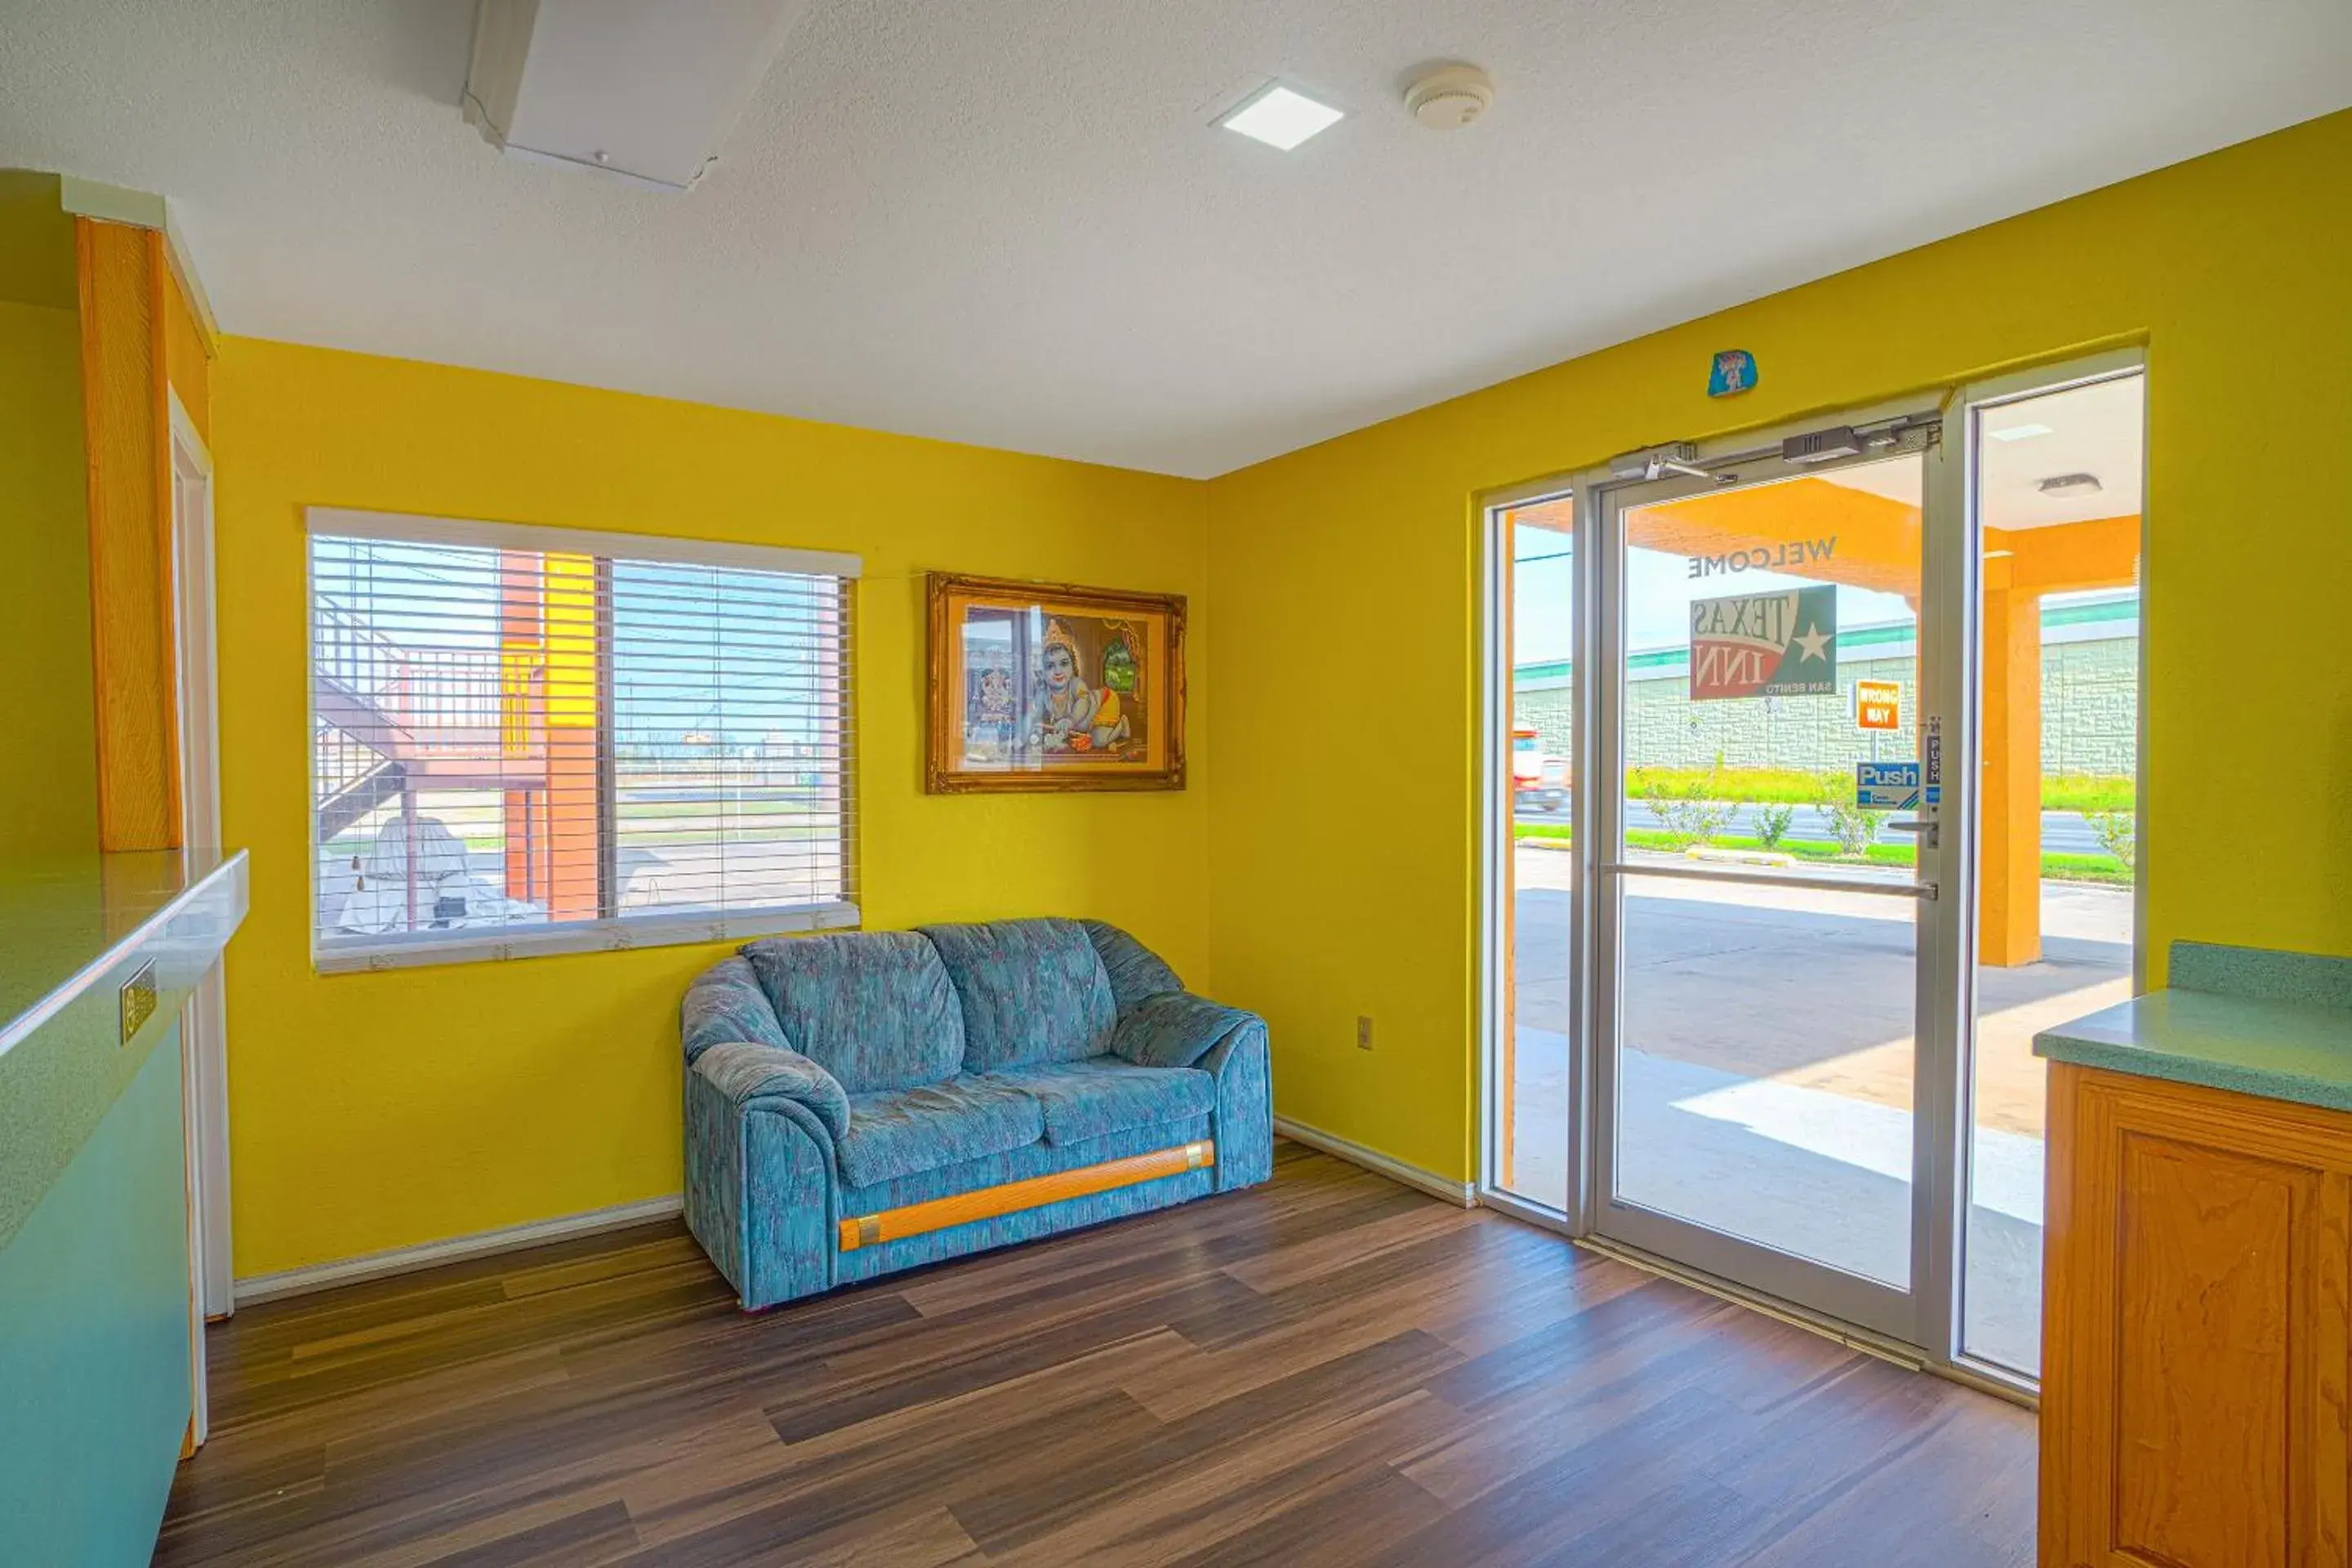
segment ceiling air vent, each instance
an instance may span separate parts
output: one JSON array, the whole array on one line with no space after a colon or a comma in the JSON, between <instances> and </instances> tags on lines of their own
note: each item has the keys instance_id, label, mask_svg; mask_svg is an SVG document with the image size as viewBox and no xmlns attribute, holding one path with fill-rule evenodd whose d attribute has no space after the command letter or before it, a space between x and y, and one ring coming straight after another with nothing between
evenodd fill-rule
<instances>
[{"instance_id":1,"label":"ceiling air vent","mask_svg":"<svg viewBox=\"0 0 2352 1568\"><path fill-rule=\"evenodd\" d=\"M481 0L467 74L464 110L496 147L520 156L589 168L661 189L688 190L701 177L781 51L789 29L807 8L808 0Z\"/></svg>"}]
</instances>

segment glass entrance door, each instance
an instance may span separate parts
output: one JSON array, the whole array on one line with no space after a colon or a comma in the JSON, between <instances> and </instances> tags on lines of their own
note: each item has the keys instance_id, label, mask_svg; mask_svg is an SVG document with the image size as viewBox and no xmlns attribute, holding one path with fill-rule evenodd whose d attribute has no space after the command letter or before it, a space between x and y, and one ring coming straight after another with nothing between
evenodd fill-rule
<instances>
[{"instance_id":1,"label":"glass entrance door","mask_svg":"<svg viewBox=\"0 0 2352 1568\"><path fill-rule=\"evenodd\" d=\"M1826 459L1797 462L1778 449L1602 491L1599 503L1601 727L1596 832L1596 1151L1591 1227L1601 1235L1915 1345L1922 1343L1931 1171L1917 1087L1923 1083L1923 955L1935 952L1937 837L1925 792L1927 736L1942 723L1922 693L1924 628L1933 416L1831 439Z\"/></svg>"}]
</instances>

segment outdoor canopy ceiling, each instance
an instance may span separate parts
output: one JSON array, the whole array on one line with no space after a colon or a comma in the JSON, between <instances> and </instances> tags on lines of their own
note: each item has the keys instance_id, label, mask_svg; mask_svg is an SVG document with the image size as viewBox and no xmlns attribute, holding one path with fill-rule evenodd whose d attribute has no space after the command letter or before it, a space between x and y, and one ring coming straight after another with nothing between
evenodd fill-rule
<instances>
[{"instance_id":1,"label":"outdoor canopy ceiling","mask_svg":"<svg viewBox=\"0 0 2352 1568\"><path fill-rule=\"evenodd\" d=\"M2340 0L1984 0L1967 5L1730 0L1327 0L1323 3L814 0L698 188L676 195L502 156L461 115L473 0L228 1L199 6L125 0L0 0L0 161L166 194L226 330L1205 477L1629 337L2352 104L2352 7ZM1287 154L1213 128L1215 118L1276 76L1347 110L1344 121ZM1402 103L1413 68L1451 58L1491 71L1496 107L1466 131L1423 130Z\"/></svg>"}]
</instances>

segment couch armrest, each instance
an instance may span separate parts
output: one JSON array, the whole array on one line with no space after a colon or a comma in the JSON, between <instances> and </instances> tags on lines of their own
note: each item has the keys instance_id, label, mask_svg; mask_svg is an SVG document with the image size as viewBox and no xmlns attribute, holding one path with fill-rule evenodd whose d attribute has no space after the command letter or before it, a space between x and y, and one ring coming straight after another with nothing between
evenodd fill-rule
<instances>
[{"instance_id":1,"label":"couch armrest","mask_svg":"<svg viewBox=\"0 0 2352 1568\"><path fill-rule=\"evenodd\" d=\"M707 1081L738 1111L761 1100L790 1100L807 1108L835 1141L846 1133L850 1110L845 1091L835 1077L815 1060L788 1048L759 1042L728 1041L706 1045L695 1058L690 1070Z\"/></svg>"},{"instance_id":2,"label":"couch armrest","mask_svg":"<svg viewBox=\"0 0 2352 1568\"><path fill-rule=\"evenodd\" d=\"M802 1101L762 1089L775 1079L757 1053L769 1048L741 1042L711 1041L685 1077L685 1215L688 1226L749 1310L827 1289L834 1282L833 1138L814 1110Z\"/></svg>"},{"instance_id":3,"label":"couch armrest","mask_svg":"<svg viewBox=\"0 0 2352 1568\"><path fill-rule=\"evenodd\" d=\"M1111 1053L1139 1066L1171 1068L1194 1066L1232 1036L1253 1029L1263 1035L1265 1026L1255 1014L1217 1004L1186 992L1168 992L1144 999L1120 1019L1108 1047Z\"/></svg>"},{"instance_id":4,"label":"couch armrest","mask_svg":"<svg viewBox=\"0 0 2352 1568\"><path fill-rule=\"evenodd\" d=\"M681 1010L681 1040L689 1065L709 1047L725 1042L749 1042L790 1049L793 1043L784 1034L772 1005L749 960L738 954L716 963L695 979L683 1000Z\"/></svg>"},{"instance_id":5,"label":"couch armrest","mask_svg":"<svg viewBox=\"0 0 2352 1568\"><path fill-rule=\"evenodd\" d=\"M1252 1019L1256 1026L1230 1031L1197 1066L1216 1079L1216 1191L1224 1192L1268 1180L1272 1173L1273 1119L1268 1034L1262 1022Z\"/></svg>"}]
</instances>

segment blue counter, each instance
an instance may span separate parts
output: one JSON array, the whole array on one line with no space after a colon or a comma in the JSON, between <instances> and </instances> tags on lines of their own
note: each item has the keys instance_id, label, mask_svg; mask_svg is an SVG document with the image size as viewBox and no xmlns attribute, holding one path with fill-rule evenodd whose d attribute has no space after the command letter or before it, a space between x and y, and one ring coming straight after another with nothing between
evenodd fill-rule
<instances>
[{"instance_id":1,"label":"blue counter","mask_svg":"<svg viewBox=\"0 0 2352 1568\"><path fill-rule=\"evenodd\" d=\"M192 1353L180 1004L218 956L246 909L245 857L169 852L0 868L0 1562L83 1565L147 1563L192 1411Z\"/></svg>"}]
</instances>

